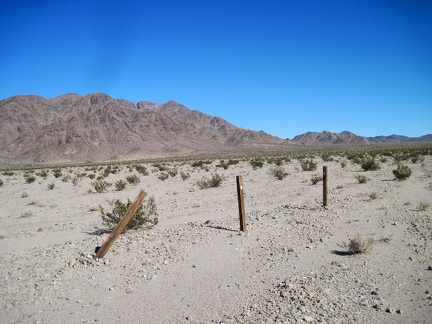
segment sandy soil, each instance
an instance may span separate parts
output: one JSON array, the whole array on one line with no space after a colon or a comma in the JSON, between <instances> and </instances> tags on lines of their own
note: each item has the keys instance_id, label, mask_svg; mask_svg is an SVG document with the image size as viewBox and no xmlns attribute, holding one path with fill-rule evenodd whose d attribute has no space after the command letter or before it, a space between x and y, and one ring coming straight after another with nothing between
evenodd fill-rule
<instances>
[{"instance_id":1,"label":"sandy soil","mask_svg":"<svg viewBox=\"0 0 432 324\"><path fill-rule=\"evenodd\" d=\"M432 323L432 208L420 208L432 202L432 157L428 156L423 163L408 163L414 174L405 181L394 181L392 161L384 162L380 170L364 172L359 165L350 162L342 169L340 161L324 162L317 157L318 171L302 171L298 160L282 164L290 175L279 182L270 172L274 165L267 164L255 171L246 160L225 170L213 163L208 171L178 162L170 162L170 166L191 174L185 181L178 175L163 181L157 178L161 174L150 164L144 164L151 173L147 176L140 176L141 182L116 192L113 186L103 193L90 192L92 180L86 177L74 185L71 180L64 182L50 173L46 179L36 175L36 182L26 183L21 170L12 175L1 175L0 204L0 318L2 323L272 323ZM159 213L159 224L152 229L124 232L104 258L96 261L92 257L95 247L102 244L108 236L97 208L100 204L108 209L111 199L135 199L140 189L155 197ZM243 175L247 223L247 233L240 233L235 176ZM362 254L347 254L349 242L358 234L376 240L372 250ZM329 207L322 208L322 182L312 186L311 175L321 173L323 164L329 168ZM216 172L227 177L219 188L199 189L196 185L197 180ZM110 174L106 180L113 183L133 173L123 166L119 174ZM73 176L79 172L93 173L82 168L63 168L63 174ZM366 184L358 184L355 175L365 175L370 179ZM48 183L54 183L54 190L47 189Z\"/></svg>"}]
</instances>

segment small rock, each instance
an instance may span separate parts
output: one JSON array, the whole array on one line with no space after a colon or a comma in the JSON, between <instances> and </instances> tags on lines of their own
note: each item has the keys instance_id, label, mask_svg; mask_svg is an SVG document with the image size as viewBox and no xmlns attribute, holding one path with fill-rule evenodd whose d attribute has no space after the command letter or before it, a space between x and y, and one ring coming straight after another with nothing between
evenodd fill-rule
<instances>
[{"instance_id":1,"label":"small rock","mask_svg":"<svg viewBox=\"0 0 432 324\"><path fill-rule=\"evenodd\" d=\"M313 318L311 316L307 315L303 317L304 321L308 322L312 322L313 320Z\"/></svg>"},{"instance_id":2,"label":"small rock","mask_svg":"<svg viewBox=\"0 0 432 324\"><path fill-rule=\"evenodd\" d=\"M395 311L397 312L395 313L401 314L404 312L400 309L399 309Z\"/></svg>"}]
</instances>

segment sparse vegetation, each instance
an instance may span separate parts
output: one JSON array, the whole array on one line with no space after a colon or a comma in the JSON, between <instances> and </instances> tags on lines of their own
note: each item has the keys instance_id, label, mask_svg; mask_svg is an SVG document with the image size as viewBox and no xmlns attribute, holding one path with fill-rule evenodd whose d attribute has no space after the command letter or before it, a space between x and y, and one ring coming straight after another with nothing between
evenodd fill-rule
<instances>
[{"instance_id":1,"label":"sparse vegetation","mask_svg":"<svg viewBox=\"0 0 432 324\"><path fill-rule=\"evenodd\" d=\"M394 170L393 171L394 176L399 180L405 180L411 176L412 172L412 170L406 165L398 164L397 168Z\"/></svg>"},{"instance_id":2,"label":"sparse vegetation","mask_svg":"<svg viewBox=\"0 0 432 324\"><path fill-rule=\"evenodd\" d=\"M212 174L212 178L208 179L210 178L205 177L205 176L196 183L199 188L202 189L206 189L212 187L219 187L222 183L225 178L222 176L216 173L217 174Z\"/></svg>"},{"instance_id":3,"label":"sparse vegetation","mask_svg":"<svg viewBox=\"0 0 432 324\"><path fill-rule=\"evenodd\" d=\"M372 237L367 239L362 236L359 233L356 237L350 240L349 248L349 252L352 254L360 254L368 252L372 247L375 243L375 241Z\"/></svg>"},{"instance_id":4,"label":"sparse vegetation","mask_svg":"<svg viewBox=\"0 0 432 324\"><path fill-rule=\"evenodd\" d=\"M147 203L143 203L138 209L135 214L127 225L125 230L133 229L137 229L143 227L152 227L158 223L158 217L157 207L155 202L155 198L153 196L148 199ZM112 212L106 212L100 205L99 208L103 223L112 230L124 215L132 203L129 198L125 204L118 199L112 202L113 208Z\"/></svg>"}]
</instances>

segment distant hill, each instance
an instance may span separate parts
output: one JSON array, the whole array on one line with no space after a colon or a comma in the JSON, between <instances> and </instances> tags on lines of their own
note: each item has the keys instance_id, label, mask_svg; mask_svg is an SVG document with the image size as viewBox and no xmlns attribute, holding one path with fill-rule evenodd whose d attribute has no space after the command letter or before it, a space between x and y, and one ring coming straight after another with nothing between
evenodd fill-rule
<instances>
[{"instance_id":1,"label":"distant hill","mask_svg":"<svg viewBox=\"0 0 432 324\"><path fill-rule=\"evenodd\" d=\"M391 142L432 142L432 134L425 135L420 137L410 137L399 135L382 136L370 137L365 137L356 135L348 131L344 131L340 133L334 133L327 131L321 132L309 132L299 135L295 136L292 141L299 144L309 145L326 144L369 144Z\"/></svg>"},{"instance_id":2,"label":"distant hill","mask_svg":"<svg viewBox=\"0 0 432 324\"><path fill-rule=\"evenodd\" d=\"M432 140L432 134L429 134L418 137L409 137L401 135L397 135L393 134L394 135L386 136L379 136L373 137L376 139L381 142L431 142Z\"/></svg>"},{"instance_id":3,"label":"distant hill","mask_svg":"<svg viewBox=\"0 0 432 324\"><path fill-rule=\"evenodd\" d=\"M347 131L344 131L340 133L334 133L327 131L321 132L308 132L294 137L292 141L297 143L309 145L314 144L365 144L378 143L379 141L375 139L359 136Z\"/></svg>"},{"instance_id":4,"label":"distant hill","mask_svg":"<svg viewBox=\"0 0 432 324\"><path fill-rule=\"evenodd\" d=\"M143 101L136 104L122 99L114 99L105 94L97 93L84 96L73 94L67 94L51 99L35 96L16 96L0 101L0 162L69 162L113 160L170 156L217 152L250 145L267 144L286 144L285 140L260 132L239 128L218 117L209 116L198 111L189 109L173 100L160 104Z\"/></svg>"},{"instance_id":5,"label":"distant hill","mask_svg":"<svg viewBox=\"0 0 432 324\"><path fill-rule=\"evenodd\" d=\"M237 152L249 149L279 150L304 145L353 144L373 144L385 142L423 142L432 141L432 134L416 138L411 138L399 135L371 137L362 137L346 131L340 133L322 132L309 132L297 136L292 140L275 137L264 132L245 129L236 126L219 117L207 115L196 110L192 110L174 101L159 104L146 101L141 101L136 104L123 99L114 99L105 94L97 93L84 96L76 94L67 94L51 99L35 96L15 96L0 101L0 163L86 162L167 157L224 152Z\"/></svg>"}]
</instances>

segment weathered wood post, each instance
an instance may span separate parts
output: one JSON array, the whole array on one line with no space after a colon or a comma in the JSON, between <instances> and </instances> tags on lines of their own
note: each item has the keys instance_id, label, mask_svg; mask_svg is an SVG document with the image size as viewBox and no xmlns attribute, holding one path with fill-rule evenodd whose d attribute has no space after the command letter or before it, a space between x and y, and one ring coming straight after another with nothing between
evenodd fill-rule
<instances>
[{"instance_id":1,"label":"weathered wood post","mask_svg":"<svg viewBox=\"0 0 432 324\"><path fill-rule=\"evenodd\" d=\"M237 185L238 203L239 209L240 227L240 231L245 232L246 230L246 224L245 213L244 200L243 185L242 176L237 176L236 179Z\"/></svg>"},{"instance_id":2,"label":"weathered wood post","mask_svg":"<svg viewBox=\"0 0 432 324\"><path fill-rule=\"evenodd\" d=\"M327 207L328 200L327 195L328 197L328 173L327 166L323 166L323 206L326 207Z\"/></svg>"},{"instance_id":3,"label":"weathered wood post","mask_svg":"<svg viewBox=\"0 0 432 324\"><path fill-rule=\"evenodd\" d=\"M137 210L142 203L147 193L141 190L138 196L135 201L128 209L124 215L112 231L108 238L97 252L96 254L96 258L103 258L108 251L129 222L134 215Z\"/></svg>"}]
</instances>

